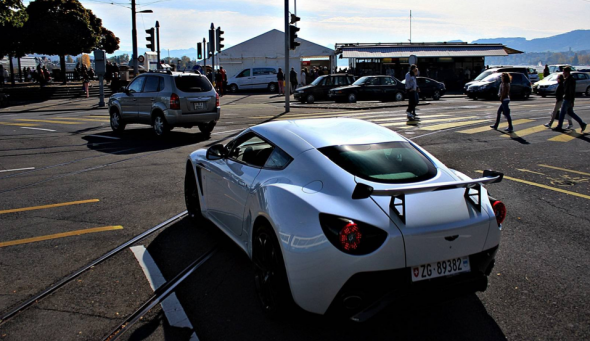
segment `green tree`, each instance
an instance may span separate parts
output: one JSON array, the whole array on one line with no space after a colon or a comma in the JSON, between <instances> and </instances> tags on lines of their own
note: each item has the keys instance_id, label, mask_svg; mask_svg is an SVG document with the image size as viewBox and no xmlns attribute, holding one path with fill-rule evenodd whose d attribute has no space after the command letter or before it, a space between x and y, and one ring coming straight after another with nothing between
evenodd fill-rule
<instances>
[{"instance_id":1,"label":"green tree","mask_svg":"<svg viewBox=\"0 0 590 341\"><path fill-rule=\"evenodd\" d=\"M572 60L571 64L574 65L579 65L579 60L577 52L572 59Z\"/></svg>"},{"instance_id":2,"label":"green tree","mask_svg":"<svg viewBox=\"0 0 590 341\"><path fill-rule=\"evenodd\" d=\"M24 6L21 0L2 0L0 3L0 26L6 26L21 27L27 19L27 14L24 10Z\"/></svg>"},{"instance_id":3,"label":"green tree","mask_svg":"<svg viewBox=\"0 0 590 341\"><path fill-rule=\"evenodd\" d=\"M72 56L68 55L66 58L66 62L68 63L72 63L74 62L74 58L73 60Z\"/></svg>"}]
</instances>

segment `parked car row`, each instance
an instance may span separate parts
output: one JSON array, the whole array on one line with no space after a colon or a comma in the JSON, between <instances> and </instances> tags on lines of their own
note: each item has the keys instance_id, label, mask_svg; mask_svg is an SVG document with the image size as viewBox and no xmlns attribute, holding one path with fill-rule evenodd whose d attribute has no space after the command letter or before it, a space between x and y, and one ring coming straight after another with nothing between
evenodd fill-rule
<instances>
[{"instance_id":1,"label":"parked car row","mask_svg":"<svg viewBox=\"0 0 590 341\"><path fill-rule=\"evenodd\" d=\"M558 84L557 79L561 72L551 74L547 77L533 85L533 89L534 93L544 97L548 95L555 95L556 90ZM576 93L585 94L586 96L590 96L590 75L587 73L573 71L575 72L571 72L571 76L576 80Z\"/></svg>"},{"instance_id":2,"label":"parked car row","mask_svg":"<svg viewBox=\"0 0 590 341\"><path fill-rule=\"evenodd\" d=\"M494 72L479 81L470 82L465 92L469 98L475 99L480 98L487 98L485 99L497 98L501 82L501 72ZM512 72L508 72L512 78L510 89L510 97L515 98L521 98L528 99L532 92L531 81L522 73Z\"/></svg>"}]
</instances>

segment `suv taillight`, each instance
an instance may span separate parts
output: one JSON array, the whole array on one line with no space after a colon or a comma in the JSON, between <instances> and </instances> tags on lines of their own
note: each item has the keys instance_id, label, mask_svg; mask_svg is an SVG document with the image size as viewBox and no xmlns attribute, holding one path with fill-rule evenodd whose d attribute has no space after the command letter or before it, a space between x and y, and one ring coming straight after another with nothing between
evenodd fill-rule
<instances>
[{"instance_id":1,"label":"suv taillight","mask_svg":"<svg viewBox=\"0 0 590 341\"><path fill-rule=\"evenodd\" d=\"M220 107L219 95L220 94L216 93L216 107Z\"/></svg>"},{"instance_id":2,"label":"suv taillight","mask_svg":"<svg viewBox=\"0 0 590 341\"><path fill-rule=\"evenodd\" d=\"M172 93L170 97L170 109L176 110L180 110L180 100L178 95L174 93Z\"/></svg>"}]
</instances>

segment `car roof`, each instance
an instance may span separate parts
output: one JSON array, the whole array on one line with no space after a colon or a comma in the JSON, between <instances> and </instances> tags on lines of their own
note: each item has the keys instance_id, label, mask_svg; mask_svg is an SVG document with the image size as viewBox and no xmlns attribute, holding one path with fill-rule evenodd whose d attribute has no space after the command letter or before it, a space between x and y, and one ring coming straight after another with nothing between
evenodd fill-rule
<instances>
[{"instance_id":1,"label":"car roof","mask_svg":"<svg viewBox=\"0 0 590 341\"><path fill-rule=\"evenodd\" d=\"M275 121L255 126L250 129L275 144L293 157L309 149L326 147L328 146L379 143L395 141L406 141L404 138L393 131L376 124L362 120L347 118L321 118L317 119L310 119Z\"/></svg>"}]
</instances>

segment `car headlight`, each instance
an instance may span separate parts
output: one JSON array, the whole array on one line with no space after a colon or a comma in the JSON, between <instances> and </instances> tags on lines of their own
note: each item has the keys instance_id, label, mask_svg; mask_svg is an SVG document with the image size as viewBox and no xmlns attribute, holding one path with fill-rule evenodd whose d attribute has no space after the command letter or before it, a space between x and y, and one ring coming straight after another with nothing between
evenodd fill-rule
<instances>
[{"instance_id":1,"label":"car headlight","mask_svg":"<svg viewBox=\"0 0 590 341\"><path fill-rule=\"evenodd\" d=\"M296 92L297 94L301 94L304 92L301 90L297 90Z\"/></svg>"}]
</instances>

